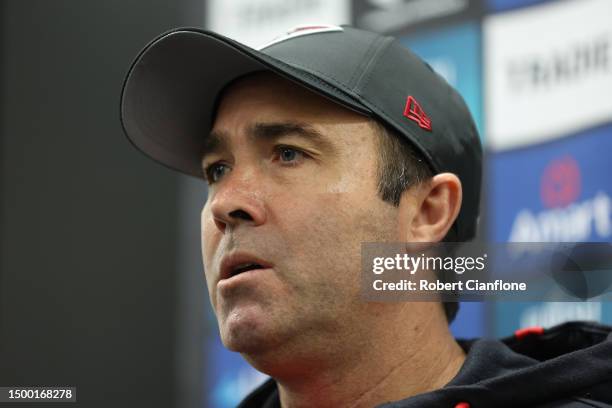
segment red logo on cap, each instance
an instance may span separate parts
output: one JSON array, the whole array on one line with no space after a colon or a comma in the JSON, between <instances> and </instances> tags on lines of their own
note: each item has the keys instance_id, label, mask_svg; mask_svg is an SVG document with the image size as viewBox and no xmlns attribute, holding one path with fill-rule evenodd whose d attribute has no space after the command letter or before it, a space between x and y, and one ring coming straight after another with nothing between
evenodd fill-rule
<instances>
[{"instance_id":1,"label":"red logo on cap","mask_svg":"<svg viewBox=\"0 0 612 408\"><path fill-rule=\"evenodd\" d=\"M408 96L406 102L405 108L403 114L406 117L414 121L422 128L428 131L432 131L431 120L426 114L416 100L412 96Z\"/></svg>"}]
</instances>

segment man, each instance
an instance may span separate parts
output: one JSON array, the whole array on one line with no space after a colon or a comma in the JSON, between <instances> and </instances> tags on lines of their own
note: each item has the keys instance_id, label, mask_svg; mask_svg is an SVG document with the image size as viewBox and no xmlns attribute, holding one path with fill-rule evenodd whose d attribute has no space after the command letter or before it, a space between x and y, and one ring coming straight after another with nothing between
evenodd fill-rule
<instances>
[{"instance_id":1,"label":"man","mask_svg":"<svg viewBox=\"0 0 612 408\"><path fill-rule=\"evenodd\" d=\"M211 32L183 28L163 35L144 48L129 72L122 95L122 121L126 134L140 150L171 168L207 179L209 191L202 213L202 250L209 293L225 347L241 353L253 367L273 377L241 403L243 407L369 407L385 404L390 407L609 406L612 401L612 342L606 339L610 329L596 324L572 324L545 331L521 332L504 343L496 341L455 342L448 328L457 304L364 302L359 293L361 242L428 242L469 240L475 235L480 191L481 147L475 127L462 98L423 62L391 38L348 27L316 26L296 30L257 51Z\"/></svg>"}]
</instances>

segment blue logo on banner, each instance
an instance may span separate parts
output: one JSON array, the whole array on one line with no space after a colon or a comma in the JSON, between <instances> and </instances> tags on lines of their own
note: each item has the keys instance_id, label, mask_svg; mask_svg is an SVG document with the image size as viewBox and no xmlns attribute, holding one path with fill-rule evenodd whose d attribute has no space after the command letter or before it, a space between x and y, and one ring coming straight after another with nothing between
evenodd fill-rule
<instances>
[{"instance_id":1,"label":"blue logo on banner","mask_svg":"<svg viewBox=\"0 0 612 408\"><path fill-rule=\"evenodd\" d=\"M481 36L480 27L477 23L469 23L434 32L402 38L401 43L409 48L431 65L434 70L446 79L448 83L456 89L462 96L471 112L482 137L481 78L480 40Z\"/></svg>"}]
</instances>

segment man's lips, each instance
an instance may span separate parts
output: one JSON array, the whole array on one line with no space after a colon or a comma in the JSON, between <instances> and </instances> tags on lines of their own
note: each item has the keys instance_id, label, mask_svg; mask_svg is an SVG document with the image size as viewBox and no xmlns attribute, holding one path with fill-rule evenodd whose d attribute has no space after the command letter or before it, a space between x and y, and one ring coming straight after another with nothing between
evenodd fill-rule
<instances>
[{"instance_id":1,"label":"man's lips","mask_svg":"<svg viewBox=\"0 0 612 408\"><path fill-rule=\"evenodd\" d=\"M241 273L257 269L267 269L273 266L271 263L261 258L245 252L236 252L226 255L221 259L219 281L228 279Z\"/></svg>"}]
</instances>

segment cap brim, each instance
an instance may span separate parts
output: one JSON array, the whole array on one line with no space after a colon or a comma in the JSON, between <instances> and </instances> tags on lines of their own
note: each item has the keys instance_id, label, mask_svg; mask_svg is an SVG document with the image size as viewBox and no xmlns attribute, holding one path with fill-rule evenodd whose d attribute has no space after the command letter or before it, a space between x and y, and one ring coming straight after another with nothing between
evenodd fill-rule
<instances>
[{"instance_id":1,"label":"cap brim","mask_svg":"<svg viewBox=\"0 0 612 408\"><path fill-rule=\"evenodd\" d=\"M140 150L153 159L173 169L198 177L202 175L200 159L203 140L211 129L216 101L221 91L234 80L250 73L261 71L273 71L298 83L349 108L368 115L370 111L354 99L313 75L216 33L195 29L177 29L162 35L145 47L136 58L128 73L123 86L120 111L122 126L129 140Z\"/></svg>"}]
</instances>

